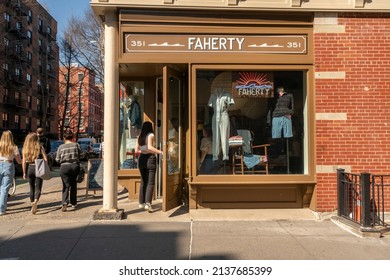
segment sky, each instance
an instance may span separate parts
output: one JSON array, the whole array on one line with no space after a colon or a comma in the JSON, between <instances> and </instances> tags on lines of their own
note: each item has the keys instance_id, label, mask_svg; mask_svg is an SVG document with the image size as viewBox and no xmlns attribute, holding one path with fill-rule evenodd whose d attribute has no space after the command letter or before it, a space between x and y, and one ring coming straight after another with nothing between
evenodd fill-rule
<instances>
[{"instance_id":1,"label":"sky","mask_svg":"<svg viewBox=\"0 0 390 280\"><path fill-rule=\"evenodd\" d=\"M82 16L89 5L90 0L37 0L49 13L57 22L58 36L62 36L62 32L66 27L68 23L68 20L72 15L77 16Z\"/></svg>"}]
</instances>

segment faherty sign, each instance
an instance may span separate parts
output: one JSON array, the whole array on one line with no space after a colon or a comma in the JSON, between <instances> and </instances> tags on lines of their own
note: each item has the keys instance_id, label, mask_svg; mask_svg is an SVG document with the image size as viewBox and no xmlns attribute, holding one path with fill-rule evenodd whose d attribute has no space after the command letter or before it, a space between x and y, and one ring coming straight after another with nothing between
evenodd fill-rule
<instances>
[{"instance_id":1,"label":"faherty sign","mask_svg":"<svg viewBox=\"0 0 390 280\"><path fill-rule=\"evenodd\" d=\"M184 53L189 52L206 52L219 53L223 52L238 53L282 53L303 54L307 54L307 39L306 35L268 35L250 36L228 35L167 35L145 34L125 34L125 49L125 53L166 52Z\"/></svg>"},{"instance_id":2,"label":"faherty sign","mask_svg":"<svg viewBox=\"0 0 390 280\"><path fill-rule=\"evenodd\" d=\"M239 72L235 74L239 77L233 77L232 89L232 93L234 98L272 98L274 95L273 72L255 72L251 71L249 72Z\"/></svg>"}]
</instances>

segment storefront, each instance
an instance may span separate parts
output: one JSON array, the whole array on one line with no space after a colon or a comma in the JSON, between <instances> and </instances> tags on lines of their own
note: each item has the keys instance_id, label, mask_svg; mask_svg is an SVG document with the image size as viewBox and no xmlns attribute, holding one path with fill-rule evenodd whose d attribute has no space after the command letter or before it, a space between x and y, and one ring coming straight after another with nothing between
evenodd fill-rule
<instances>
[{"instance_id":1,"label":"storefront","mask_svg":"<svg viewBox=\"0 0 390 280\"><path fill-rule=\"evenodd\" d=\"M118 183L129 190L129 198L137 200L140 181L134 150L136 139L143 121L150 121L154 124L158 147L163 150L164 156L160 160L155 198L162 198L164 212L186 201L191 209L206 208L288 208L317 207L314 192L317 181L316 148L316 130L314 48L314 11L263 11L249 7L240 9L186 7L162 5L164 9L156 6L141 6L127 5L103 4L110 1L92 1L92 6L97 14L104 17L106 26L105 49L106 68L105 95L105 163L118 163L104 170L105 193L103 210L116 209L115 194Z\"/></svg>"}]
</instances>

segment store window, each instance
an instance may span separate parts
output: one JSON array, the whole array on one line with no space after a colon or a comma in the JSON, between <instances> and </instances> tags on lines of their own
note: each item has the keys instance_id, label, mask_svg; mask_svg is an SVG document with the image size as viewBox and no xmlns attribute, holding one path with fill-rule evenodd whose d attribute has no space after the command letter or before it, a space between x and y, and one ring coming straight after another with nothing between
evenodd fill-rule
<instances>
[{"instance_id":1,"label":"store window","mask_svg":"<svg viewBox=\"0 0 390 280\"><path fill-rule=\"evenodd\" d=\"M201 70L196 71L197 135L197 166L199 175L232 174L254 175L259 174L265 175L272 174L303 174L304 158L303 154L304 148L304 107L306 95L305 71L253 70L236 70L232 71L210 70Z\"/></svg>"},{"instance_id":2,"label":"store window","mask_svg":"<svg viewBox=\"0 0 390 280\"><path fill-rule=\"evenodd\" d=\"M127 81L120 84L120 102L119 117L120 121L119 126L119 153L120 169L136 169L138 156L135 152L135 146L137 138L140 132L143 121L144 103L144 81Z\"/></svg>"}]
</instances>

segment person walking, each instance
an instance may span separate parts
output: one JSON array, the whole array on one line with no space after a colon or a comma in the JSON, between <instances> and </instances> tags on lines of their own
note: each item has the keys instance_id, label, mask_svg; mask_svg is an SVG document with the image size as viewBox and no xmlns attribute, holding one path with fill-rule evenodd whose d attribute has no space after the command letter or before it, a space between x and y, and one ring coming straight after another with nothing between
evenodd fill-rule
<instances>
[{"instance_id":1,"label":"person walking","mask_svg":"<svg viewBox=\"0 0 390 280\"><path fill-rule=\"evenodd\" d=\"M152 123L147 121L143 123L140 134L137 139L135 147L135 153L141 153L139 158L138 165L140 171L141 177L141 185L139 195L139 208L143 208L149 212L153 212L152 205L152 196L155 184L155 178L156 174L157 162L156 155L163 155L163 152L155 147L155 138Z\"/></svg>"},{"instance_id":2,"label":"person walking","mask_svg":"<svg viewBox=\"0 0 390 280\"><path fill-rule=\"evenodd\" d=\"M2 134L0 140L0 215L6 215L7 205L8 192L13 182L14 177L15 173L14 158L19 165L22 161L19 152L18 147L14 143L13 135L10 130L5 130Z\"/></svg>"},{"instance_id":3,"label":"person walking","mask_svg":"<svg viewBox=\"0 0 390 280\"><path fill-rule=\"evenodd\" d=\"M36 131L37 134L39 138L39 141L41 145L44 149L47 155L51 152L51 148L50 139L44 135L44 131L42 127L38 127ZM49 155L48 160L48 165L49 165L51 169L53 165L52 160L52 159Z\"/></svg>"},{"instance_id":4,"label":"person walking","mask_svg":"<svg viewBox=\"0 0 390 280\"><path fill-rule=\"evenodd\" d=\"M38 127L36 131L37 134L39 138L39 141L42 146L45 150L46 154L49 154L51 151L51 147L49 138L44 135L44 133L43 128L39 127Z\"/></svg>"},{"instance_id":5,"label":"person walking","mask_svg":"<svg viewBox=\"0 0 390 280\"><path fill-rule=\"evenodd\" d=\"M23 180L28 178L30 189L30 200L32 204L31 210L32 214L36 214L37 210L37 205L41 195L43 183L43 178L36 177L35 170L35 159L44 159L47 163L47 157L46 153L44 149L40 144L38 135L34 132L30 132L26 137L24 143L22 152L23 156L22 162Z\"/></svg>"},{"instance_id":6,"label":"person walking","mask_svg":"<svg viewBox=\"0 0 390 280\"><path fill-rule=\"evenodd\" d=\"M69 201L73 209L77 206L77 183L76 179L80 171L80 156L82 152L79 144L73 141L74 137L72 130L68 128L65 132L63 137L64 139L64 144L60 145L58 148L56 156L56 161L60 163L60 175L63 183L61 211L66 212Z\"/></svg>"}]
</instances>

